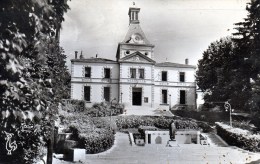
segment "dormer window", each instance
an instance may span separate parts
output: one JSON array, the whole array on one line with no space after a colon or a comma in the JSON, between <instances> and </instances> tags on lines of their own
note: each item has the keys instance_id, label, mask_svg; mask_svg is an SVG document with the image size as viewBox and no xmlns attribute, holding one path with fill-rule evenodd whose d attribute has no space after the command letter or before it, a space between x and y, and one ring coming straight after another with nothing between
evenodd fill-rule
<instances>
[{"instance_id":1,"label":"dormer window","mask_svg":"<svg viewBox=\"0 0 260 164\"><path fill-rule=\"evenodd\" d=\"M85 67L85 77L90 78L91 76L91 67Z\"/></svg>"}]
</instances>

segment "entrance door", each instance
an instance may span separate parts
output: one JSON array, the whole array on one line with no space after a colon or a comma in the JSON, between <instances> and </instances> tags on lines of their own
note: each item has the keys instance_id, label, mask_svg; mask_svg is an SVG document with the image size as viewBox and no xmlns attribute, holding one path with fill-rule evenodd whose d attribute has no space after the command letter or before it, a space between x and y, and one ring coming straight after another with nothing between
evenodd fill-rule
<instances>
[{"instance_id":1,"label":"entrance door","mask_svg":"<svg viewBox=\"0 0 260 164\"><path fill-rule=\"evenodd\" d=\"M180 90L180 104L184 105L185 103L186 105L186 95L185 90Z\"/></svg>"},{"instance_id":2,"label":"entrance door","mask_svg":"<svg viewBox=\"0 0 260 164\"><path fill-rule=\"evenodd\" d=\"M142 88L132 88L132 105L134 105L141 106L142 104Z\"/></svg>"}]
</instances>

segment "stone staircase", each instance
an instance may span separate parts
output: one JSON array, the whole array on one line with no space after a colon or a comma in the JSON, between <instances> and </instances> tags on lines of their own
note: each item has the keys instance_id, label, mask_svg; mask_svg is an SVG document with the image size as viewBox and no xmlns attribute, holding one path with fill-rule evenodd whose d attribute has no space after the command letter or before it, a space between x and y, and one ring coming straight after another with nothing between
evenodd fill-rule
<instances>
[{"instance_id":1,"label":"stone staircase","mask_svg":"<svg viewBox=\"0 0 260 164\"><path fill-rule=\"evenodd\" d=\"M215 146L208 145L186 144L182 144L175 147L167 147L164 145L146 145L142 147L140 146L131 146L129 142L129 138L127 134L121 133L117 133L115 145L108 151L102 153L91 155L87 153L86 158L83 163L88 164L159 164L163 163L168 164L204 164L224 164L228 163L237 164L243 164L252 162L260 159L260 155L255 153L248 152L234 147L227 147L218 137L213 134L209 134L208 137Z\"/></svg>"},{"instance_id":2,"label":"stone staircase","mask_svg":"<svg viewBox=\"0 0 260 164\"><path fill-rule=\"evenodd\" d=\"M226 147L230 146L220 137L216 134L214 133L203 133L203 135L207 137L208 141L209 142L211 146Z\"/></svg>"}]
</instances>

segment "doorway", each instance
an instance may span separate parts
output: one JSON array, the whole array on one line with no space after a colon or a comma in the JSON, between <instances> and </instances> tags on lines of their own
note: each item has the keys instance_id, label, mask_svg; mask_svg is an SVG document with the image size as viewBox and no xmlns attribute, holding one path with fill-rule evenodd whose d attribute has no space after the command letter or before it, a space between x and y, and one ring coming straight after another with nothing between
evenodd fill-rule
<instances>
[{"instance_id":1,"label":"doorway","mask_svg":"<svg viewBox=\"0 0 260 164\"><path fill-rule=\"evenodd\" d=\"M180 104L185 105L186 103L186 94L185 90L180 90Z\"/></svg>"},{"instance_id":2,"label":"doorway","mask_svg":"<svg viewBox=\"0 0 260 164\"><path fill-rule=\"evenodd\" d=\"M132 88L132 105L141 106L142 104L142 88Z\"/></svg>"}]
</instances>

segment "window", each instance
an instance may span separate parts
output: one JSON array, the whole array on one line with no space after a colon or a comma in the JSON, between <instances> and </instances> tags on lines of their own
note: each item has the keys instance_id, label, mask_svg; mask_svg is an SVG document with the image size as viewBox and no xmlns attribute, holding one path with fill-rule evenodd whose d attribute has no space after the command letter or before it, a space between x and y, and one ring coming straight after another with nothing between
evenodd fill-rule
<instances>
[{"instance_id":1,"label":"window","mask_svg":"<svg viewBox=\"0 0 260 164\"><path fill-rule=\"evenodd\" d=\"M104 68L104 78L110 78L110 68Z\"/></svg>"},{"instance_id":2,"label":"window","mask_svg":"<svg viewBox=\"0 0 260 164\"><path fill-rule=\"evenodd\" d=\"M144 69L139 69L139 79L144 79Z\"/></svg>"},{"instance_id":3,"label":"window","mask_svg":"<svg viewBox=\"0 0 260 164\"><path fill-rule=\"evenodd\" d=\"M86 77L90 78L91 76L91 67L85 67L85 77Z\"/></svg>"},{"instance_id":4,"label":"window","mask_svg":"<svg viewBox=\"0 0 260 164\"><path fill-rule=\"evenodd\" d=\"M90 101L90 86L84 86L84 100L89 101Z\"/></svg>"},{"instance_id":5,"label":"window","mask_svg":"<svg viewBox=\"0 0 260 164\"><path fill-rule=\"evenodd\" d=\"M167 104L167 90L162 90L162 102L163 104Z\"/></svg>"},{"instance_id":6,"label":"window","mask_svg":"<svg viewBox=\"0 0 260 164\"><path fill-rule=\"evenodd\" d=\"M108 102L110 101L110 87L104 87L104 100Z\"/></svg>"},{"instance_id":7,"label":"window","mask_svg":"<svg viewBox=\"0 0 260 164\"><path fill-rule=\"evenodd\" d=\"M185 90L180 90L180 104L186 104L186 94Z\"/></svg>"},{"instance_id":8,"label":"window","mask_svg":"<svg viewBox=\"0 0 260 164\"><path fill-rule=\"evenodd\" d=\"M179 76L180 80L180 82L185 82L185 72L180 72Z\"/></svg>"},{"instance_id":9,"label":"window","mask_svg":"<svg viewBox=\"0 0 260 164\"><path fill-rule=\"evenodd\" d=\"M162 71L162 81L167 81L167 72L166 71Z\"/></svg>"},{"instance_id":10,"label":"window","mask_svg":"<svg viewBox=\"0 0 260 164\"><path fill-rule=\"evenodd\" d=\"M136 69L134 68L130 68L130 77L132 78L136 78Z\"/></svg>"}]
</instances>

